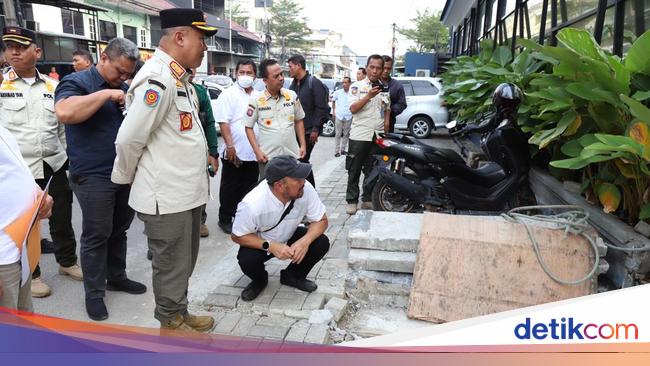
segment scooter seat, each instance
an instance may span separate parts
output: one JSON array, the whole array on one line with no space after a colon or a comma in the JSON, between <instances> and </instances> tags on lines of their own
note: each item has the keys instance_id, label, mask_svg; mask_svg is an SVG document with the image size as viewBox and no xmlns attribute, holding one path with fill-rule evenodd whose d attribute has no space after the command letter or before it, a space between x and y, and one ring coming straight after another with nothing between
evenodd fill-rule
<instances>
[{"instance_id":1,"label":"scooter seat","mask_svg":"<svg viewBox=\"0 0 650 366\"><path fill-rule=\"evenodd\" d=\"M451 149L441 148L423 144L421 146L424 148L425 154L430 156L432 153L435 157L430 160L437 161L444 161L457 163L462 164L466 164L465 160L455 151Z\"/></svg>"},{"instance_id":2,"label":"scooter seat","mask_svg":"<svg viewBox=\"0 0 650 366\"><path fill-rule=\"evenodd\" d=\"M485 187L492 187L501 181L506 178L506 174L499 164L492 162L488 162L479 168L474 169L464 164L460 164L449 167L449 172L450 176L457 177L477 185Z\"/></svg>"}]
</instances>

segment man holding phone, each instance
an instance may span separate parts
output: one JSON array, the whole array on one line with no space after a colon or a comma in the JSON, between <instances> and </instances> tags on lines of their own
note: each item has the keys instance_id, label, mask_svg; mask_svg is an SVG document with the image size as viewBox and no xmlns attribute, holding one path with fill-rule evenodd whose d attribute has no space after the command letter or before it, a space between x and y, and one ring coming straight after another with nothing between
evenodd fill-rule
<instances>
[{"instance_id":1,"label":"man holding phone","mask_svg":"<svg viewBox=\"0 0 650 366\"><path fill-rule=\"evenodd\" d=\"M359 197L359 181L362 169L365 177L372 169L372 155L376 153L377 149L375 142L376 137L380 133L389 131L390 112L390 98L388 94L388 88L379 81L384 65L382 56L375 54L368 57L366 68L367 77L351 85L349 96L350 110L353 116L350 135L348 155L346 157L346 168L348 172L348 182L346 194L347 207L345 212L351 215L356 214ZM372 209L370 193L364 190L361 198L362 202L361 209Z\"/></svg>"}]
</instances>

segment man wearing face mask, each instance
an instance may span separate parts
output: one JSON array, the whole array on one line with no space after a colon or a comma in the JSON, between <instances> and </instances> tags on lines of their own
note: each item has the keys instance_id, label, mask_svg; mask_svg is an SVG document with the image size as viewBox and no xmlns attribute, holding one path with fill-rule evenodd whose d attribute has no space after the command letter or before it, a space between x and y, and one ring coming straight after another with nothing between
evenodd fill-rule
<instances>
[{"instance_id":1,"label":"man wearing face mask","mask_svg":"<svg viewBox=\"0 0 650 366\"><path fill-rule=\"evenodd\" d=\"M219 168L218 136L217 134L214 116L208 92L204 86L193 82L194 77L196 70L194 67L187 70L190 74L189 82L193 84L193 89L189 90L192 97L198 105L200 121L205 132L206 141L208 145L209 151L208 162L212 169L209 175L214 176ZM207 218L207 214L204 206L201 217L200 237L205 237L209 236L209 231L206 224Z\"/></svg>"},{"instance_id":2,"label":"man wearing face mask","mask_svg":"<svg viewBox=\"0 0 650 366\"><path fill-rule=\"evenodd\" d=\"M236 68L237 82L221 93L216 103L215 118L220 125L220 131L225 143L221 148L222 166L222 171L219 196L220 202L218 226L226 233L230 235L232 228L232 221L235 215L238 204L242 199L258 182L259 171L254 152L246 136L243 122L246 115L249 100L253 92L253 85L256 74L256 64L250 60L243 60L238 62Z\"/></svg>"},{"instance_id":3,"label":"man wearing face mask","mask_svg":"<svg viewBox=\"0 0 650 366\"><path fill-rule=\"evenodd\" d=\"M84 281L86 310L90 318L97 321L107 319L108 312L103 299L106 291L122 291L132 294L140 294L147 291L143 284L128 279L126 273L127 231L134 217L134 211L128 205L130 187L126 184L116 184L110 181L113 164L116 155L114 142L124 117L123 111L127 86L125 82L133 73L139 54L137 46L125 38L113 38L101 54L97 66L67 75L59 84L55 92L55 110L60 121L65 124L70 162L70 179L72 188L82 209L81 259Z\"/></svg>"}]
</instances>

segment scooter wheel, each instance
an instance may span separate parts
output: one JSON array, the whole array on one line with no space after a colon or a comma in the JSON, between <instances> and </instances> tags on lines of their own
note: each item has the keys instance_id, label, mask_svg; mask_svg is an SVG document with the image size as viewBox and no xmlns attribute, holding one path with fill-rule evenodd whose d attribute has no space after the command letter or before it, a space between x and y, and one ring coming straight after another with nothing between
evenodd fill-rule
<instances>
[{"instance_id":1,"label":"scooter wheel","mask_svg":"<svg viewBox=\"0 0 650 366\"><path fill-rule=\"evenodd\" d=\"M393 189L382 180L379 179L374 186L372 193L373 210L378 211L401 212L412 212L416 208L416 204Z\"/></svg>"}]
</instances>

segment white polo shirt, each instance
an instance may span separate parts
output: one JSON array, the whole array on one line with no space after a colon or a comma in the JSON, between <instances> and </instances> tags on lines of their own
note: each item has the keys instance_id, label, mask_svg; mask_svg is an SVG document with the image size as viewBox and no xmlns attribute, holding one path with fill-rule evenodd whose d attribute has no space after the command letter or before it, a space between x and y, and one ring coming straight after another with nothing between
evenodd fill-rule
<instances>
[{"instance_id":1,"label":"white polo shirt","mask_svg":"<svg viewBox=\"0 0 650 366\"><path fill-rule=\"evenodd\" d=\"M232 233L237 236L242 236L253 233L265 240L286 243L295 232L299 224L305 219L309 222L320 221L325 214L326 209L314 188L309 182L305 182L303 196L295 201L294 206L289 214L272 230L264 232L277 224L283 213L290 203L284 204L273 194L266 180L264 180L245 196L238 206L233 224Z\"/></svg>"},{"instance_id":2,"label":"white polo shirt","mask_svg":"<svg viewBox=\"0 0 650 366\"><path fill-rule=\"evenodd\" d=\"M20 253L15 242L4 232L4 228L13 222L36 202L39 190L29 169L21 156L19 147L15 139L8 130L0 125L0 265L13 264L20 260Z\"/></svg>"},{"instance_id":3,"label":"white polo shirt","mask_svg":"<svg viewBox=\"0 0 650 366\"><path fill-rule=\"evenodd\" d=\"M249 95L243 88L236 83L222 92L219 96L213 109L214 118L217 123L227 123L229 124L234 147L237 153L237 157L242 161L257 161L254 152L246 136L244 124L243 124L250 98L256 94L255 90ZM220 145L220 156L225 158L226 154L226 143Z\"/></svg>"}]
</instances>

